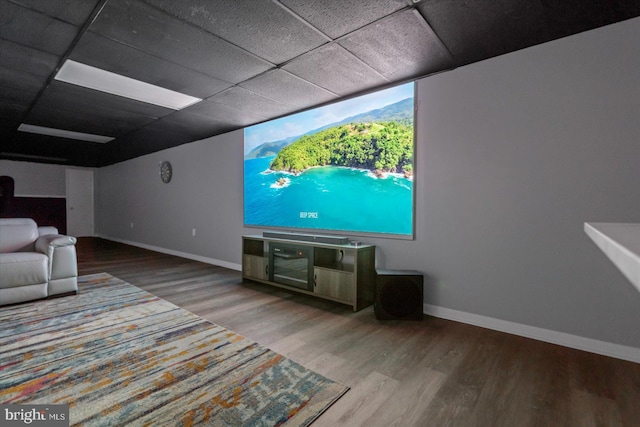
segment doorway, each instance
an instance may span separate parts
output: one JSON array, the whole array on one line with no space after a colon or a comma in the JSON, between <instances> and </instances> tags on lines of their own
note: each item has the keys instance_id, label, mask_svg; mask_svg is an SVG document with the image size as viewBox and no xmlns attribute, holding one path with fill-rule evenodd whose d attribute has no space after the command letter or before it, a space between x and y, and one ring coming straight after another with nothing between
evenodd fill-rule
<instances>
[{"instance_id":1,"label":"doorway","mask_svg":"<svg viewBox=\"0 0 640 427\"><path fill-rule=\"evenodd\" d=\"M92 170L80 169L66 169L66 193L67 225L67 234L75 237L88 236L93 236L94 232L94 173Z\"/></svg>"}]
</instances>

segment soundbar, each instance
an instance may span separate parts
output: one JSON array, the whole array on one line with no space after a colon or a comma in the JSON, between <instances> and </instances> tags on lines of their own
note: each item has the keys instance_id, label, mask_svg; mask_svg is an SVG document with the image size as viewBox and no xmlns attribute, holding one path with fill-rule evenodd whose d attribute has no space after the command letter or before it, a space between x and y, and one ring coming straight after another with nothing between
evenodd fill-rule
<instances>
[{"instance_id":1,"label":"soundbar","mask_svg":"<svg viewBox=\"0 0 640 427\"><path fill-rule=\"evenodd\" d=\"M284 232L270 231L263 231L263 237L268 238L274 238L321 243L341 245L349 244L349 239L344 236L320 235Z\"/></svg>"}]
</instances>

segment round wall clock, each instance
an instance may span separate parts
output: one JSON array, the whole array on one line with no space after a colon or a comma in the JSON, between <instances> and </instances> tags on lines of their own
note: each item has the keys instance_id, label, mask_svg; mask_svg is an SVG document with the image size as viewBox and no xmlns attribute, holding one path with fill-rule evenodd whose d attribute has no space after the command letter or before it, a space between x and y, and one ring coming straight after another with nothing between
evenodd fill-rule
<instances>
[{"instance_id":1,"label":"round wall clock","mask_svg":"<svg viewBox=\"0 0 640 427\"><path fill-rule=\"evenodd\" d=\"M171 181L172 175L172 168L171 163L167 161L163 161L160 166L160 176L162 180L164 183L168 183Z\"/></svg>"}]
</instances>

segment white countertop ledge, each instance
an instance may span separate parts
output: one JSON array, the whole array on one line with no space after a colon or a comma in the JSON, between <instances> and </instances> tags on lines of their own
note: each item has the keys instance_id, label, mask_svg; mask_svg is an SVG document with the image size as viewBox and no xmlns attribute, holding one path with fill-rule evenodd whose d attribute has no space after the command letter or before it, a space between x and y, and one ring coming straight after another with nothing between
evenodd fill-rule
<instances>
[{"instance_id":1,"label":"white countertop ledge","mask_svg":"<svg viewBox=\"0 0 640 427\"><path fill-rule=\"evenodd\" d=\"M630 223L585 223L584 228L585 232L634 286L640 292L640 224Z\"/></svg>"}]
</instances>

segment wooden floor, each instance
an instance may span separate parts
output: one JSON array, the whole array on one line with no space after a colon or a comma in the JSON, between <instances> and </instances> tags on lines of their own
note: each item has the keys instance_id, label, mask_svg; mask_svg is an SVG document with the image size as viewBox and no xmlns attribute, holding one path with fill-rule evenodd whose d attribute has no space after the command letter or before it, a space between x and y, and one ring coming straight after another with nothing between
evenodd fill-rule
<instances>
[{"instance_id":1,"label":"wooden floor","mask_svg":"<svg viewBox=\"0 0 640 427\"><path fill-rule=\"evenodd\" d=\"M424 321L377 321L371 307L356 313L349 307L271 288L266 285L243 281L239 272L95 238L80 238L77 246L80 275L107 272L233 331L252 339L334 380L350 386L351 390L315 422L314 426L552 426L640 426L640 365L455 322L426 316Z\"/></svg>"}]
</instances>

